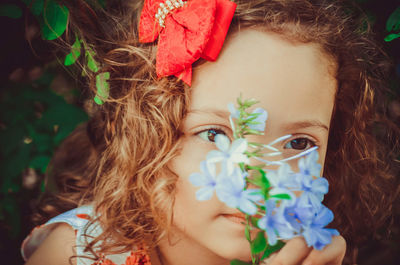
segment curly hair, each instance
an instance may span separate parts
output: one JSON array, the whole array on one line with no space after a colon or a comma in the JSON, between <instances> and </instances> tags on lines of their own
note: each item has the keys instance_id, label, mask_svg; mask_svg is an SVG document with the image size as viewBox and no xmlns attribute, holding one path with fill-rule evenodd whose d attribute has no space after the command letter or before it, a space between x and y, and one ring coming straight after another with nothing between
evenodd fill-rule
<instances>
[{"instance_id":1,"label":"curly hair","mask_svg":"<svg viewBox=\"0 0 400 265\"><path fill-rule=\"evenodd\" d=\"M100 221L104 228L103 234L94 240L89 248L103 239L102 250L112 252L129 250L140 242L155 243L164 236L172 221L176 175L168 169L168 162L178 154L181 133L179 128L190 103L190 87L173 77L157 78L155 71L156 44L139 44L137 31L142 1L107 1L107 9L96 8L81 0L70 0L63 3L71 10L69 32L66 37L67 43L77 33L87 46L94 50L102 72L110 72L110 96L102 106L98 106L86 129L81 128L67 140L69 144L62 145L59 151L67 155L55 155L49 174L58 187L56 195L50 195L43 202L39 215L42 221L61 212L85 203L94 202L97 211L101 212ZM386 56L373 40L373 35L363 15L342 3L325 0L236 0L237 8L228 35L247 28L255 28L263 31L276 33L288 40L294 42L318 44L323 52L337 63L336 79L338 83L324 171L324 176L329 180L331 192L326 197L326 204L335 214L334 225L347 240L349 249L353 249L369 235L366 231L374 231L390 219L391 206L398 193L395 176L399 171L394 157L398 150L398 127L385 118L384 100L388 67ZM88 72L89 88L95 93L94 75ZM67 148L71 144L76 147L73 151ZM78 143L85 138L88 144ZM377 128L386 133L377 133ZM111 243L108 238L116 239Z\"/></svg>"}]
</instances>

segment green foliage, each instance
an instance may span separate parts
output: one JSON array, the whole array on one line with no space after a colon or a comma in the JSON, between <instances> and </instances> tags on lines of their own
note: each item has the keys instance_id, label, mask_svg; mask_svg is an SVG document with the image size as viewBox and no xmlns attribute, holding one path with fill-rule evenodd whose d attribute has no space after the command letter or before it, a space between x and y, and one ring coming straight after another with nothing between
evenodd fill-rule
<instances>
[{"instance_id":1,"label":"green foliage","mask_svg":"<svg viewBox=\"0 0 400 265\"><path fill-rule=\"evenodd\" d=\"M7 4L3 4L1 5L0 6L0 16L5 16L11 18L15 18L13 19L20 18L22 15L22 11L18 6L14 5Z\"/></svg>"},{"instance_id":2,"label":"green foliage","mask_svg":"<svg viewBox=\"0 0 400 265\"><path fill-rule=\"evenodd\" d=\"M257 254L262 252L266 249L267 245L267 244L264 231L259 231L255 239L251 242L251 251L254 253L252 254Z\"/></svg>"},{"instance_id":3,"label":"green foliage","mask_svg":"<svg viewBox=\"0 0 400 265\"><path fill-rule=\"evenodd\" d=\"M94 58L94 54L95 54L93 50L87 47L85 47L86 53L87 65L89 69L93 72L98 72L99 68L97 63Z\"/></svg>"},{"instance_id":4,"label":"green foliage","mask_svg":"<svg viewBox=\"0 0 400 265\"><path fill-rule=\"evenodd\" d=\"M385 42L389 42L400 37L400 5L389 17L386 23L386 30L391 33L384 38Z\"/></svg>"},{"instance_id":5,"label":"green foliage","mask_svg":"<svg viewBox=\"0 0 400 265\"><path fill-rule=\"evenodd\" d=\"M3 86L0 91L0 126L0 170L1 174L0 187L0 221L6 223L9 228L9 237L14 238L19 235L21 218L20 203L27 203L19 200L26 191L22 186L22 172L28 168L32 168L44 174L55 149L65 137L71 133L78 124L87 120L87 114L81 109L68 103L60 96L50 90L50 83L53 78L51 74L47 73L33 83L23 84L10 83Z\"/></svg>"},{"instance_id":6,"label":"green foliage","mask_svg":"<svg viewBox=\"0 0 400 265\"><path fill-rule=\"evenodd\" d=\"M400 37L400 33L393 33L388 35L383 39L387 42L389 42Z\"/></svg>"},{"instance_id":7,"label":"green foliage","mask_svg":"<svg viewBox=\"0 0 400 265\"><path fill-rule=\"evenodd\" d=\"M74 64L81 54L81 45L80 41L76 35L76 39L74 43L71 47L71 51L68 55L67 53L64 63L65 66L68 66Z\"/></svg>"},{"instance_id":8,"label":"green foliage","mask_svg":"<svg viewBox=\"0 0 400 265\"><path fill-rule=\"evenodd\" d=\"M43 9L42 17L40 17L39 21L41 28L42 38L48 40L52 40L56 39L62 35L66 29L68 19L69 11L67 7L59 5L58 3L53 0L49 0L45 2Z\"/></svg>"},{"instance_id":9,"label":"green foliage","mask_svg":"<svg viewBox=\"0 0 400 265\"><path fill-rule=\"evenodd\" d=\"M268 245L261 259L262 260L263 260L268 257L273 253L281 249L285 244L283 241L278 241L275 245L271 246L272 245Z\"/></svg>"},{"instance_id":10,"label":"green foliage","mask_svg":"<svg viewBox=\"0 0 400 265\"><path fill-rule=\"evenodd\" d=\"M46 40L53 40L59 38L65 31L67 26L68 20L69 12L68 8L64 6L59 4L56 0L21 0L25 3L32 13L37 18L41 28L42 38Z\"/></svg>"},{"instance_id":11,"label":"green foliage","mask_svg":"<svg viewBox=\"0 0 400 265\"><path fill-rule=\"evenodd\" d=\"M103 72L105 73L101 73L96 76L96 82L97 94L94 99L95 102L100 105L104 103L104 100L108 98L109 94L109 85L108 81L110 77L110 73L108 72Z\"/></svg>"},{"instance_id":12,"label":"green foliage","mask_svg":"<svg viewBox=\"0 0 400 265\"><path fill-rule=\"evenodd\" d=\"M400 30L400 6L391 14L386 23L386 30L389 32L393 31L397 31Z\"/></svg>"},{"instance_id":13,"label":"green foliage","mask_svg":"<svg viewBox=\"0 0 400 265\"><path fill-rule=\"evenodd\" d=\"M43 11L44 4L44 0L22 0L22 2L24 2L30 10L35 16L40 16Z\"/></svg>"},{"instance_id":14,"label":"green foliage","mask_svg":"<svg viewBox=\"0 0 400 265\"><path fill-rule=\"evenodd\" d=\"M287 200L291 199L289 198L291 197L287 194L277 194L275 195L271 195L270 197L278 199Z\"/></svg>"}]
</instances>

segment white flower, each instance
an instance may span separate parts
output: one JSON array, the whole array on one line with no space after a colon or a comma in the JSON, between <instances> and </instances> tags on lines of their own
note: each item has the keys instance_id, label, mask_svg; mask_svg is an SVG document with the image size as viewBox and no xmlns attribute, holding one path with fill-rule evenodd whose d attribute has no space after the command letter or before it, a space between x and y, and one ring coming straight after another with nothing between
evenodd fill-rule
<instances>
[{"instance_id":1,"label":"white flower","mask_svg":"<svg viewBox=\"0 0 400 265\"><path fill-rule=\"evenodd\" d=\"M249 164L249 158L244 153L247 149L248 144L246 139L241 138L234 140L231 145L229 138L223 135L217 135L215 138L216 145L219 150L213 150L208 153L206 159L208 163L213 163L222 162L222 171L226 173L226 175L230 175L234 172L235 164L240 163L244 163Z\"/></svg>"}]
</instances>

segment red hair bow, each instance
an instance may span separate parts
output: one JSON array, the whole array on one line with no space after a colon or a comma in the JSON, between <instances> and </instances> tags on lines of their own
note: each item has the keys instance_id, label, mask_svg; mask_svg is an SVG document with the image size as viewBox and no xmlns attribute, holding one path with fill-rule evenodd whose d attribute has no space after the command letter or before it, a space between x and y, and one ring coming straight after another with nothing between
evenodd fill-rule
<instances>
[{"instance_id":1,"label":"red hair bow","mask_svg":"<svg viewBox=\"0 0 400 265\"><path fill-rule=\"evenodd\" d=\"M178 0L145 0L139 23L139 40L143 43L153 42L158 38L158 48L156 58L156 72L159 77L174 75L181 79L190 86L191 84L192 70L192 64L200 58L203 58L210 61L215 61L222 47L224 41L236 7L236 4L228 0L190 0L186 1Z\"/></svg>"}]
</instances>

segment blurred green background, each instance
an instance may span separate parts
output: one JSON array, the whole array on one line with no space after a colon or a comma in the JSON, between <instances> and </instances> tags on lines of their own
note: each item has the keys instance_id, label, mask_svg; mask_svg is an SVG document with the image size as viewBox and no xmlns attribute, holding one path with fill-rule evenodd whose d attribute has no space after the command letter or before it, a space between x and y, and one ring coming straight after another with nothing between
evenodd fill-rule
<instances>
[{"instance_id":1,"label":"blurred green background","mask_svg":"<svg viewBox=\"0 0 400 265\"><path fill-rule=\"evenodd\" d=\"M1 30L0 45L0 206L0 264L23 264L19 249L23 239L33 227L30 217L37 201L44 189L44 172L56 147L77 125L87 120L90 112L90 105L82 91L85 86L83 78L76 68L64 64L72 64L78 55L76 51L70 54L68 63L65 60L66 53L56 53L56 45L47 40L55 39L64 32L68 13L53 0L2 0L0 7L0 26ZM390 81L390 87L394 94L388 96L390 117L400 125L400 0L351 0L358 3L367 15L376 33L376 38L389 56L393 64ZM400 264L400 208L398 201L395 206L395 225L388 234L387 229L382 229L360 249L358 264L370 265L375 264L383 264L396 265ZM52 7L44 14L43 4ZM55 32L49 30L43 21L47 21ZM99 0L101 6L107 1Z\"/></svg>"}]
</instances>

